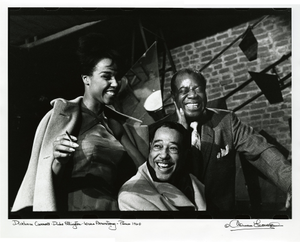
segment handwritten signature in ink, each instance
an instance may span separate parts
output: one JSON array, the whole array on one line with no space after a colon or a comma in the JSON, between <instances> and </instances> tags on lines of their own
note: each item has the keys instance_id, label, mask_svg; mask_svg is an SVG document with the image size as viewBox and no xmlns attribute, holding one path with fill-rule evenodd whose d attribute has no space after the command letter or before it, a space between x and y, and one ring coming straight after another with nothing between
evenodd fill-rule
<instances>
[{"instance_id":1,"label":"handwritten signature in ink","mask_svg":"<svg viewBox=\"0 0 300 242\"><path fill-rule=\"evenodd\" d=\"M278 222L274 222L264 223L259 219L251 223L239 222L241 221L234 219L236 220L232 220L228 223L224 225L225 228L229 228L232 231L250 230L261 229L274 229L277 227L284 227Z\"/></svg>"}]
</instances>

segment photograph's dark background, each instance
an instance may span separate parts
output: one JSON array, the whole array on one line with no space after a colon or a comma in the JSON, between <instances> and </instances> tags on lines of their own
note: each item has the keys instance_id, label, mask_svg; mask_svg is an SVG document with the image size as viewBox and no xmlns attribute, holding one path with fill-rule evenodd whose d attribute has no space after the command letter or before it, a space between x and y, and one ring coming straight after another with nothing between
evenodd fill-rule
<instances>
[{"instance_id":1,"label":"photograph's dark background","mask_svg":"<svg viewBox=\"0 0 300 242\"><path fill-rule=\"evenodd\" d=\"M248 71L260 72L285 56L285 60L275 65L267 73L277 75L281 80L291 72L291 9L117 9L107 9L103 8L87 9L77 8L69 9L9 8L8 37L9 45L8 52L9 160L9 210L12 205L27 168L35 131L40 120L51 108L50 101L58 97L71 99L83 94L83 88L75 54L78 37L89 32L100 32L109 35L125 58L128 69L136 62L153 42L157 41L160 70L168 70L160 74L164 76L163 89L164 96L168 95L170 89L169 82L175 66L176 70L187 66L200 69L244 32L248 26L258 23L252 31L258 42L257 59L249 61L239 47L240 39L202 71L208 81L207 90L209 101L217 100L227 95L251 78ZM276 143L287 157L291 160L291 87L289 83L292 78L287 78L281 84L283 101L272 105L263 94L256 99L250 99L261 91L254 81L237 92L227 97L225 101L227 109L235 110L237 116ZM236 196L237 206L241 211L254 209L266 211L278 211L284 206L285 194L269 183L265 177L238 160L236 178ZM173 105L166 107L166 113L174 112ZM250 174L253 183L249 185L245 181ZM89 27L79 28L84 24L94 22ZM166 66L163 65L164 53L167 57ZM168 50L171 55L172 59L168 58ZM79 30L73 31L76 25ZM163 35L165 42L160 39Z\"/></svg>"}]
</instances>

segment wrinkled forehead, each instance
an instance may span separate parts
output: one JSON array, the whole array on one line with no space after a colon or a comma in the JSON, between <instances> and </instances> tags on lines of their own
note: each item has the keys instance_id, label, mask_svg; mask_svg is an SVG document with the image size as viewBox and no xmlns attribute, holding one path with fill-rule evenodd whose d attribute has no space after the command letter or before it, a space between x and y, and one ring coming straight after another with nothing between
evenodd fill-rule
<instances>
[{"instance_id":1,"label":"wrinkled forehead","mask_svg":"<svg viewBox=\"0 0 300 242\"><path fill-rule=\"evenodd\" d=\"M178 89L181 87L186 86L184 87L195 86L201 86L205 87L206 85L204 78L203 78L199 75L195 73L182 73L178 74L175 80L175 85Z\"/></svg>"}]
</instances>

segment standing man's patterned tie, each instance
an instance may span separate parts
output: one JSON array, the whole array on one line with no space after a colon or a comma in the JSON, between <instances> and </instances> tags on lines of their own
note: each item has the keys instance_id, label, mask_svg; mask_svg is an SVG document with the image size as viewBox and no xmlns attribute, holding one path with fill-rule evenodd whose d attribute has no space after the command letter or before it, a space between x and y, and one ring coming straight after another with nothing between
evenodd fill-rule
<instances>
[{"instance_id":1,"label":"standing man's patterned tie","mask_svg":"<svg viewBox=\"0 0 300 242\"><path fill-rule=\"evenodd\" d=\"M201 150L201 142L200 135L197 130L198 122L192 122L190 125L190 126L193 130L191 136L191 145L195 147L199 150Z\"/></svg>"}]
</instances>

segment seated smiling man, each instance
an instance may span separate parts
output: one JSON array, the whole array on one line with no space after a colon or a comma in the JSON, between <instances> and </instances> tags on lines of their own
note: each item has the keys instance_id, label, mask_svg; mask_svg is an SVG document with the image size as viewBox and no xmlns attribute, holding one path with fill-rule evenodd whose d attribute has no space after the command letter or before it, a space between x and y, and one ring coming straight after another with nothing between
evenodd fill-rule
<instances>
[{"instance_id":1,"label":"seated smiling man","mask_svg":"<svg viewBox=\"0 0 300 242\"><path fill-rule=\"evenodd\" d=\"M150 152L147 161L139 167L137 174L125 183L120 190L118 200L120 210L132 210L139 211L143 210L154 211L195 211L206 210L206 204L204 196L204 185L194 176L186 171L188 163L187 154L190 149L190 137L186 130L181 124L173 122L165 122L159 126L150 133Z\"/></svg>"}]
</instances>

